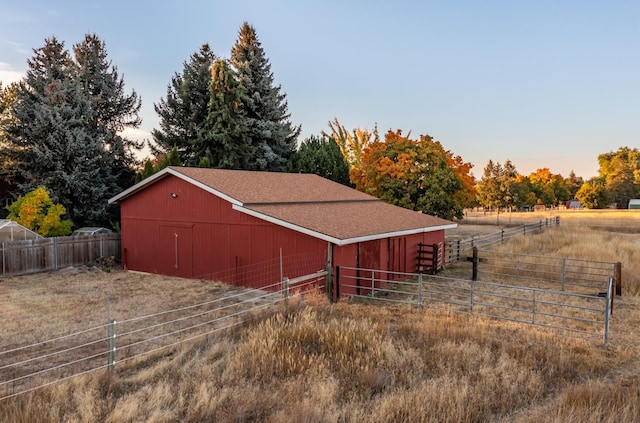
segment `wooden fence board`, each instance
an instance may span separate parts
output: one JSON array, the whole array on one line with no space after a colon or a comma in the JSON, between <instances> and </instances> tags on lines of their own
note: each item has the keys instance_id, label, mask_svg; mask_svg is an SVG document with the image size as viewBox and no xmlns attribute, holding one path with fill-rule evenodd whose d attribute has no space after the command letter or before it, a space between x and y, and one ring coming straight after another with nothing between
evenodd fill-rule
<instances>
[{"instance_id":1,"label":"wooden fence board","mask_svg":"<svg viewBox=\"0 0 640 423\"><path fill-rule=\"evenodd\" d=\"M116 261L120 261L120 234L100 234L89 236L80 236L58 237L31 240L4 242L0 244L2 271L2 276L12 276L56 270L67 267L90 264L101 258L113 257Z\"/></svg>"}]
</instances>

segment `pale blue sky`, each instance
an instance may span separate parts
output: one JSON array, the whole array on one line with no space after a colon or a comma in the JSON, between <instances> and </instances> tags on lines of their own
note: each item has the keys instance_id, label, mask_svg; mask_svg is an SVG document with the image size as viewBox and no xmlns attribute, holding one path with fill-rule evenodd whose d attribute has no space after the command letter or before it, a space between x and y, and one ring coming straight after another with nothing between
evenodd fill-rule
<instances>
[{"instance_id":1,"label":"pale blue sky","mask_svg":"<svg viewBox=\"0 0 640 423\"><path fill-rule=\"evenodd\" d=\"M228 57L243 20L253 24L271 63L276 81L286 93L292 122L303 126L303 138L327 129L327 122L335 116L348 128L378 126L382 134L389 129L430 135L474 166L474 173L478 178L489 159L502 162L510 158L520 173L527 174L545 166L566 177L571 169L586 179L597 174L597 155L623 146L640 147L640 1L516 1L315 1L64 1L0 0L0 79L5 84L20 77L33 50L53 34L70 48L88 33L95 33L105 40L109 57L124 76L127 91L134 89L141 95L143 124L135 137L150 138L148 132L159 124L152 105L164 97L173 72L181 72L184 61L206 41L219 56Z\"/></svg>"}]
</instances>

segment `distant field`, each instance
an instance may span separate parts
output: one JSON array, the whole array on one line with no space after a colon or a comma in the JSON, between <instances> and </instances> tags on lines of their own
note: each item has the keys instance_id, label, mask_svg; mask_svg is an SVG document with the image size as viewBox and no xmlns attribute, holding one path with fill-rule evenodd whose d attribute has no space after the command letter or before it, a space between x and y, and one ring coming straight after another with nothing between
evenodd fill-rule
<instances>
[{"instance_id":1,"label":"distant field","mask_svg":"<svg viewBox=\"0 0 640 423\"><path fill-rule=\"evenodd\" d=\"M517 225L541 220L558 216L561 221L561 225L590 227L597 228L605 228L616 231L640 232L640 210L616 210L612 209L596 210L591 210L583 209L581 210L551 210L543 212L508 212L499 214L495 212L466 212L464 218L457 222L462 225L469 224L510 225Z\"/></svg>"}]
</instances>

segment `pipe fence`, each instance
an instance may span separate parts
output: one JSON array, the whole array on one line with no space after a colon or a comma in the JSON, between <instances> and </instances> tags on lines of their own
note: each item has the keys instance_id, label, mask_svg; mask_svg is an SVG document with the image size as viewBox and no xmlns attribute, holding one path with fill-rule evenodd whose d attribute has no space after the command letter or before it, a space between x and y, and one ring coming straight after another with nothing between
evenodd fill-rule
<instances>
[{"instance_id":1,"label":"pipe fence","mask_svg":"<svg viewBox=\"0 0 640 423\"><path fill-rule=\"evenodd\" d=\"M543 284L563 291L568 290L589 293L606 291L609 278L613 278L616 295L621 295L622 291L621 270L621 263L608 262L538 255L523 254L477 249L472 258L474 268L473 273L478 278L489 281L501 280L505 277L527 281L528 284Z\"/></svg>"},{"instance_id":2,"label":"pipe fence","mask_svg":"<svg viewBox=\"0 0 640 423\"><path fill-rule=\"evenodd\" d=\"M450 240L446 241L445 246L445 251L444 264L449 265L459 261L464 261L471 253L474 247L481 248L486 248L493 245L501 243L517 236L538 234L548 228L560 225L560 217L544 218L536 222L521 225L502 229L493 233L475 236L470 238Z\"/></svg>"},{"instance_id":3,"label":"pipe fence","mask_svg":"<svg viewBox=\"0 0 640 423\"><path fill-rule=\"evenodd\" d=\"M602 337L604 344L608 343L613 279L609 278L606 285L607 289L604 296L522 286L510 285L484 281L411 273L393 272L381 270L346 267L341 266L337 272L340 292L352 299L409 304L415 305L420 313L426 307L437 310L475 315L551 328L584 335Z\"/></svg>"},{"instance_id":4,"label":"pipe fence","mask_svg":"<svg viewBox=\"0 0 640 423\"><path fill-rule=\"evenodd\" d=\"M0 351L0 401L76 377L105 369L114 373L121 364L145 357L241 324L294 297L316 291L322 293L327 272L320 271L293 279L286 278L260 289L244 289L201 303L131 318L118 320L108 312L107 323L66 335Z\"/></svg>"}]
</instances>

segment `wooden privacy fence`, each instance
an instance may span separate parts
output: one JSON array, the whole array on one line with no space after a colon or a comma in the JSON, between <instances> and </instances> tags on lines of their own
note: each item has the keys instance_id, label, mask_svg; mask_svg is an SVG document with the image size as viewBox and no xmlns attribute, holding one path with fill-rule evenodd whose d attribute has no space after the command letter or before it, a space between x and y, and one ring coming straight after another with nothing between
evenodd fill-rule
<instances>
[{"instance_id":1,"label":"wooden privacy fence","mask_svg":"<svg viewBox=\"0 0 640 423\"><path fill-rule=\"evenodd\" d=\"M448 265L463 260L470 256L471 252L474 247L485 248L505 241L516 236L537 234L543 231L547 228L560 225L560 217L553 217L539 220L540 221L502 229L493 233L471 237L466 239L448 240L445 245L444 265Z\"/></svg>"},{"instance_id":2,"label":"wooden privacy fence","mask_svg":"<svg viewBox=\"0 0 640 423\"><path fill-rule=\"evenodd\" d=\"M115 233L84 236L54 237L42 239L6 242L0 243L1 254L2 276L14 276L48 271L52 271L71 266L83 265L94 262L101 258L112 257L116 260L120 260L120 235Z\"/></svg>"}]
</instances>

